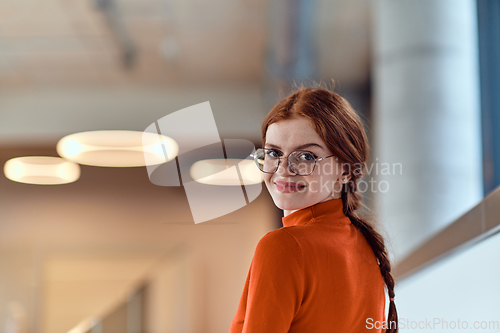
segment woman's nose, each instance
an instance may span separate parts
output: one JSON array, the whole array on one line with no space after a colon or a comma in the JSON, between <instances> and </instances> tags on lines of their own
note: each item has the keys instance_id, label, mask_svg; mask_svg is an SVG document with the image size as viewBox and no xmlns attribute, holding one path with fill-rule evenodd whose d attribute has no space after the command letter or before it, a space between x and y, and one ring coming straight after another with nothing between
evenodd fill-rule
<instances>
[{"instance_id":1,"label":"woman's nose","mask_svg":"<svg viewBox=\"0 0 500 333\"><path fill-rule=\"evenodd\" d=\"M280 175L296 175L291 169L291 168L288 162L287 158L285 158L281 160L279 164L278 169L276 172L277 173Z\"/></svg>"}]
</instances>

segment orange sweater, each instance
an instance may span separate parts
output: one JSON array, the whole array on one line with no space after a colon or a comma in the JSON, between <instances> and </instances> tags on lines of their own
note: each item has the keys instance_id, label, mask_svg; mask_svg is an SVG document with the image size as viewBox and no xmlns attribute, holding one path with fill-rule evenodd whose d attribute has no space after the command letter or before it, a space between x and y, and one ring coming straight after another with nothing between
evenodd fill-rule
<instances>
[{"instance_id":1,"label":"orange sweater","mask_svg":"<svg viewBox=\"0 0 500 333\"><path fill-rule=\"evenodd\" d=\"M342 211L342 199L333 199L297 211L283 218L283 227L268 233L258 242L237 311L230 328L230 333L274 333L291 332L295 333L368 332L383 332L374 328L376 324L380 325L385 318L385 285L372 250L362 233L356 229Z\"/></svg>"}]
</instances>

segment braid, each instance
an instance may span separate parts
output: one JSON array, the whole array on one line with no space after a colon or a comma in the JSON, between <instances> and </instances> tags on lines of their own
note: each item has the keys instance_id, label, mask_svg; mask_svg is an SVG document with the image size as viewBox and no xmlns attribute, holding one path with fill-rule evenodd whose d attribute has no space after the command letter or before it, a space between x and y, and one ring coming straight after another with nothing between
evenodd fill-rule
<instances>
[{"instance_id":1,"label":"braid","mask_svg":"<svg viewBox=\"0 0 500 333\"><path fill-rule=\"evenodd\" d=\"M381 273L387 287L388 295L390 299L389 310L387 321L387 328L386 333L398 333L398 317L394 299L395 295L394 290L395 282L391 272L391 266L383 238L373 227L370 223L364 220L356 214L356 209L362 204L360 194L356 192L357 184L356 180L354 179L345 184L345 188L342 192L343 210L346 216L350 219L352 224L364 235L371 247L378 261Z\"/></svg>"}]
</instances>

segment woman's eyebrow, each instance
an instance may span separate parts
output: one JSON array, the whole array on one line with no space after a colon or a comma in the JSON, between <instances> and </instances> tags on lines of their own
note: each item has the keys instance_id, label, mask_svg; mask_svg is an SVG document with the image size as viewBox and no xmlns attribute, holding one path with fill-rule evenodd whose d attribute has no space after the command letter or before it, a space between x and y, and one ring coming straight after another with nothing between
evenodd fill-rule
<instances>
[{"instance_id":1,"label":"woman's eyebrow","mask_svg":"<svg viewBox=\"0 0 500 333\"><path fill-rule=\"evenodd\" d=\"M323 148L322 146L316 143L308 143L295 147L294 151L295 150L298 150L310 147L316 147ZM282 149L278 146L273 144L267 143L264 145L267 146L271 148L280 149Z\"/></svg>"}]
</instances>

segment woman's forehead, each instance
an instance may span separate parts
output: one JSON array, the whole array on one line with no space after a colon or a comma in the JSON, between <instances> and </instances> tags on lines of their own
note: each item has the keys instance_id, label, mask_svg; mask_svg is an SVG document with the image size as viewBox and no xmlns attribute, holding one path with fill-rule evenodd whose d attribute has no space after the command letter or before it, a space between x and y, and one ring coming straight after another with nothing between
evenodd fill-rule
<instances>
[{"instance_id":1,"label":"woman's forehead","mask_svg":"<svg viewBox=\"0 0 500 333\"><path fill-rule=\"evenodd\" d=\"M291 147L295 148L301 145L312 143L317 144L323 147L327 147L321 138L316 132L310 121L305 118L293 118L295 119L282 120L272 124L268 127L266 135L266 145L271 144L282 148Z\"/></svg>"}]
</instances>

